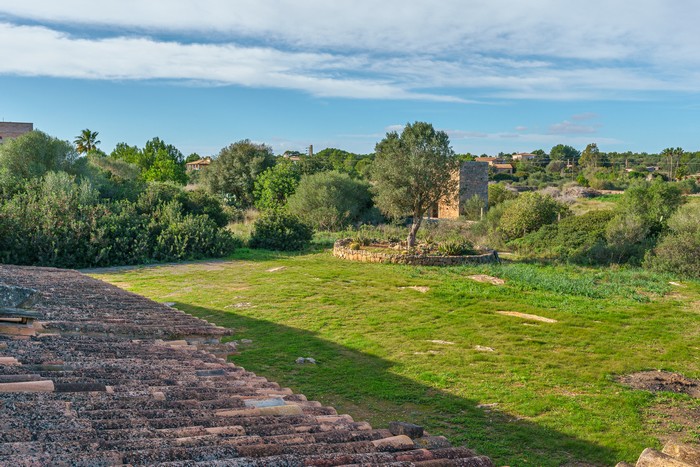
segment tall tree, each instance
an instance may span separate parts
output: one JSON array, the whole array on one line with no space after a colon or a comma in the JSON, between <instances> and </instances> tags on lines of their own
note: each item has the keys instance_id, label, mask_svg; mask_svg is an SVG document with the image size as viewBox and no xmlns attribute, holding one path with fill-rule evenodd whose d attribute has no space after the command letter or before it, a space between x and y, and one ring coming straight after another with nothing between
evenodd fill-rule
<instances>
[{"instance_id":1,"label":"tall tree","mask_svg":"<svg viewBox=\"0 0 700 467\"><path fill-rule=\"evenodd\" d=\"M679 147L675 148L667 148L662 151L660 156L665 157L668 168L668 176L670 180L673 180L677 169L680 163L680 160L684 153L683 149Z\"/></svg>"},{"instance_id":2,"label":"tall tree","mask_svg":"<svg viewBox=\"0 0 700 467\"><path fill-rule=\"evenodd\" d=\"M427 211L442 199L458 190L458 180L452 176L459 166L459 161L451 147L448 135L442 131L436 131L430 123L416 122L412 124L407 124L400 135L396 132L390 132L375 146L376 157L372 167L372 179L375 184L376 204L381 211L390 216L397 217L412 215L413 219L407 239L408 248L415 246L416 234Z\"/></svg>"},{"instance_id":3,"label":"tall tree","mask_svg":"<svg viewBox=\"0 0 700 467\"><path fill-rule=\"evenodd\" d=\"M252 206L254 201L254 184L256 177L268 168L274 166L275 160L272 148L263 144L257 144L246 139L232 144L222 149L204 174L204 184L211 193L223 195L233 204L241 208L246 208Z\"/></svg>"},{"instance_id":4,"label":"tall tree","mask_svg":"<svg viewBox=\"0 0 700 467\"><path fill-rule=\"evenodd\" d=\"M90 129L84 129L74 140L74 144L76 145L76 149L79 154L86 154L94 150L101 141L97 140L98 132L89 130Z\"/></svg>"},{"instance_id":5,"label":"tall tree","mask_svg":"<svg viewBox=\"0 0 700 467\"><path fill-rule=\"evenodd\" d=\"M0 145L0 196L11 196L28 180L38 178L51 171L59 171L74 172L76 161L78 157L74 147L67 141L63 141L42 132L35 130L8 141Z\"/></svg>"},{"instance_id":6,"label":"tall tree","mask_svg":"<svg viewBox=\"0 0 700 467\"><path fill-rule=\"evenodd\" d=\"M550 149L550 160L565 160L570 161L573 163L578 159L581 154L580 152L571 146L559 144Z\"/></svg>"},{"instance_id":7,"label":"tall tree","mask_svg":"<svg viewBox=\"0 0 700 467\"><path fill-rule=\"evenodd\" d=\"M582 153L579 161L580 165L587 167L598 167L601 163L601 154L599 149L596 143L588 144Z\"/></svg>"}]
</instances>

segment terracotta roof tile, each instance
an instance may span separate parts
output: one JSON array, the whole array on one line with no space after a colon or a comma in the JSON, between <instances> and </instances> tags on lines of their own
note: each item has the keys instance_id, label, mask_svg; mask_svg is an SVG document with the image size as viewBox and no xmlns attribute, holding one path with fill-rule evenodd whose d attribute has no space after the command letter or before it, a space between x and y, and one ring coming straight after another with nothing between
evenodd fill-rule
<instances>
[{"instance_id":1,"label":"terracotta roof tile","mask_svg":"<svg viewBox=\"0 0 700 467\"><path fill-rule=\"evenodd\" d=\"M222 351L218 339L232 332L70 270L0 266L0 290L8 285L35 290L38 295L31 308L40 314L44 333L31 336L0 336L0 358L12 364L0 364L0 465L100 465L229 466L435 465L492 466L491 460L464 448L451 447L444 438L425 435L416 439L384 429L375 429L318 403L216 356Z\"/></svg>"}]
</instances>

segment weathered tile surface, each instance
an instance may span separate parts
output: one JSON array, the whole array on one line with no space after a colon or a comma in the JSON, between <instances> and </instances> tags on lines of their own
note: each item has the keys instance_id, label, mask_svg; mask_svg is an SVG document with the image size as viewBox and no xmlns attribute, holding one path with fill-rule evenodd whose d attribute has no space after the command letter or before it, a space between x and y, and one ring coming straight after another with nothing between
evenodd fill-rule
<instances>
[{"instance_id":1,"label":"weathered tile surface","mask_svg":"<svg viewBox=\"0 0 700 467\"><path fill-rule=\"evenodd\" d=\"M266 379L214 355L210 350L220 350L219 339L230 331L73 271L55 269L0 266L0 283L37 290L40 298L31 307L42 315L43 330L35 336L0 336L0 357L13 364L0 365L0 396L0 465L43 465L106 466L110 465L227 466L437 465L492 466L491 460L465 448L452 447L429 436L416 439L384 429L373 429L367 422L359 422ZM418 436L417 428L408 434Z\"/></svg>"}]
</instances>

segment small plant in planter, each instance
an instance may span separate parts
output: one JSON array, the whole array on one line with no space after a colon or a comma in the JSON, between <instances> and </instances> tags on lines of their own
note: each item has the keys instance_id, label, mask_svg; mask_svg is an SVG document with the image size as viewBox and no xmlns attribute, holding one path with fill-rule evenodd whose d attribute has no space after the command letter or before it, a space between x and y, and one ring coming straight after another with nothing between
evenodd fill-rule
<instances>
[{"instance_id":1,"label":"small plant in planter","mask_svg":"<svg viewBox=\"0 0 700 467\"><path fill-rule=\"evenodd\" d=\"M448 241L440 244L437 250L439 254L446 256L460 256L477 254L473 246L470 241L464 240L460 240L456 241Z\"/></svg>"}]
</instances>

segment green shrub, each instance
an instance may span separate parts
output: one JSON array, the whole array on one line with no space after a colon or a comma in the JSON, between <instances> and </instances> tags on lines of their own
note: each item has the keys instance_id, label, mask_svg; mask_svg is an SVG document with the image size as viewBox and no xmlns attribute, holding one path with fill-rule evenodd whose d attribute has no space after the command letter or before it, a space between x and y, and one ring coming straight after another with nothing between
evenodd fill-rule
<instances>
[{"instance_id":1,"label":"green shrub","mask_svg":"<svg viewBox=\"0 0 700 467\"><path fill-rule=\"evenodd\" d=\"M556 223L543 226L538 230L509 243L509 246L514 247L521 255L528 256L554 258L587 264L605 261L601 256L605 246L605 240L606 226L615 214L611 211L591 211L582 215L567 217Z\"/></svg>"},{"instance_id":2,"label":"green shrub","mask_svg":"<svg viewBox=\"0 0 700 467\"><path fill-rule=\"evenodd\" d=\"M226 227L230 219L228 214L219 198L201 189L185 192L183 203L183 208L185 213L195 215L206 215L219 227Z\"/></svg>"},{"instance_id":3,"label":"green shrub","mask_svg":"<svg viewBox=\"0 0 700 467\"><path fill-rule=\"evenodd\" d=\"M209 216L187 213L180 202L172 198L182 196L181 192L157 185L136 203L125 200L116 202L100 199L97 191L86 181L76 182L73 177L63 172L46 174L42 179L31 182L26 192L16 195L0 207L0 261L8 263L76 268L141 263L156 260L175 260L201 258L207 256L221 256L232 252L236 244L230 233L220 228Z\"/></svg>"},{"instance_id":4,"label":"green shrub","mask_svg":"<svg viewBox=\"0 0 700 467\"><path fill-rule=\"evenodd\" d=\"M618 212L624 216L638 216L645 228L648 228L649 236L656 237L666 229L668 219L684 201L680 190L675 184L663 182L661 179L653 182L636 182L627 189L618 203Z\"/></svg>"},{"instance_id":5,"label":"green shrub","mask_svg":"<svg viewBox=\"0 0 700 467\"><path fill-rule=\"evenodd\" d=\"M505 201L517 198L519 193L508 188L506 184L500 183L494 184L488 184L488 204L489 208L493 207Z\"/></svg>"},{"instance_id":6,"label":"green shrub","mask_svg":"<svg viewBox=\"0 0 700 467\"><path fill-rule=\"evenodd\" d=\"M467 219L475 221L480 220L483 212L485 212L486 204L484 200L478 195L475 195L465 201L463 208L462 216Z\"/></svg>"},{"instance_id":7,"label":"green shrub","mask_svg":"<svg viewBox=\"0 0 700 467\"><path fill-rule=\"evenodd\" d=\"M689 178L678 182L675 184L678 188L683 194L695 194L700 192L700 186L695 179Z\"/></svg>"},{"instance_id":8,"label":"green shrub","mask_svg":"<svg viewBox=\"0 0 700 467\"><path fill-rule=\"evenodd\" d=\"M299 184L301 176L299 167L287 160L281 160L273 167L268 168L255 179L254 188L255 205L258 209L263 210L277 209L281 208L286 204L287 198L293 194Z\"/></svg>"},{"instance_id":9,"label":"green shrub","mask_svg":"<svg viewBox=\"0 0 700 467\"><path fill-rule=\"evenodd\" d=\"M367 246L371 244L375 239L374 237L375 229L373 229L369 226L363 225L357 229L351 237L354 243L356 243L361 246Z\"/></svg>"},{"instance_id":10,"label":"green shrub","mask_svg":"<svg viewBox=\"0 0 700 467\"><path fill-rule=\"evenodd\" d=\"M253 248L260 248L285 251L300 250L306 247L311 241L313 234L313 229L308 225L302 222L295 216L280 212L272 211L259 217L256 221L248 244Z\"/></svg>"},{"instance_id":11,"label":"green shrub","mask_svg":"<svg viewBox=\"0 0 700 467\"><path fill-rule=\"evenodd\" d=\"M454 256L471 255L476 254L475 250L472 243L467 240L463 240L461 241L450 241L442 243L438 245L438 253L442 255L449 256Z\"/></svg>"},{"instance_id":12,"label":"green shrub","mask_svg":"<svg viewBox=\"0 0 700 467\"><path fill-rule=\"evenodd\" d=\"M681 207L668 221L670 232L662 237L654 249L645 256L644 266L648 268L697 278L700 277L700 204L690 204Z\"/></svg>"},{"instance_id":13,"label":"green shrub","mask_svg":"<svg viewBox=\"0 0 700 467\"><path fill-rule=\"evenodd\" d=\"M544 225L553 223L560 217L566 216L569 212L568 207L549 196L531 192L521 195L516 199L501 203L504 210L497 229L505 241L509 241L521 237L530 232L536 231Z\"/></svg>"},{"instance_id":14,"label":"green shrub","mask_svg":"<svg viewBox=\"0 0 700 467\"><path fill-rule=\"evenodd\" d=\"M649 237L650 227L641 216L633 213L625 213L617 215L607 223L605 234L611 261L616 263L631 262L640 263L646 250L653 245L653 238Z\"/></svg>"},{"instance_id":15,"label":"green shrub","mask_svg":"<svg viewBox=\"0 0 700 467\"><path fill-rule=\"evenodd\" d=\"M199 216L190 214L184 216L180 215L166 224L156 239L153 254L153 259L167 261L176 261L186 259L197 259L209 257L220 257L232 253L236 245L234 239L228 231L219 228L213 220L206 216Z\"/></svg>"},{"instance_id":16,"label":"green shrub","mask_svg":"<svg viewBox=\"0 0 700 467\"><path fill-rule=\"evenodd\" d=\"M332 171L303 176L295 192L288 199L287 208L290 213L297 216L304 222L319 230L337 230L359 220L366 211L372 206L372 202L368 183L352 179L348 174Z\"/></svg>"}]
</instances>

